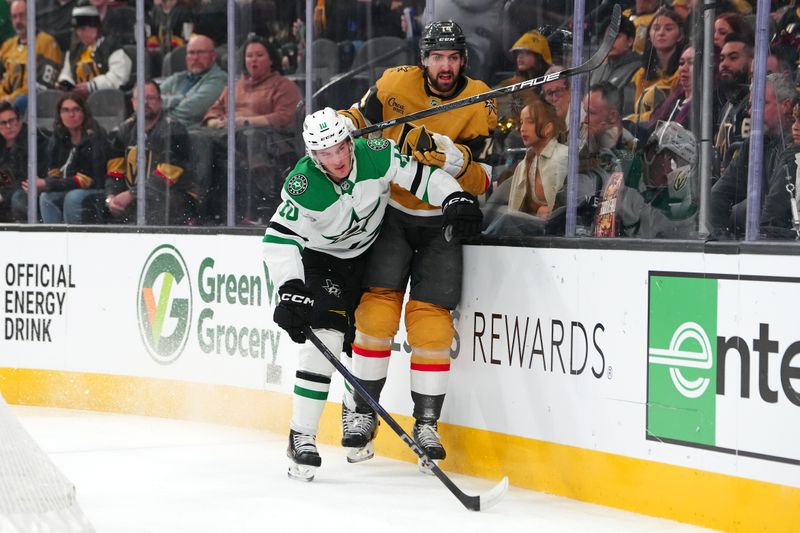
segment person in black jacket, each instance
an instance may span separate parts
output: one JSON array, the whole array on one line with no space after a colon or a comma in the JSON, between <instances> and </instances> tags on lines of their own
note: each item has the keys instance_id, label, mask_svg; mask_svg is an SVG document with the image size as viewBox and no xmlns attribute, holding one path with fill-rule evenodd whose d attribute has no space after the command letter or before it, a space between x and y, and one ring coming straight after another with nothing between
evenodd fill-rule
<instances>
[{"instance_id":1,"label":"person in black jacket","mask_svg":"<svg viewBox=\"0 0 800 533\"><path fill-rule=\"evenodd\" d=\"M28 152L27 127L17 109L9 102L3 101L0 106L0 222L27 222L27 195L22 189L22 182L28 179ZM37 130L38 153L43 154L45 149L46 137ZM42 176L44 172L44 165L40 164L37 173Z\"/></svg>"},{"instance_id":2,"label":"person in black jacket","mask_svg":"<svg viewBox=\"0 0 800 533\"><path fill-rule=\"evenodd\" d=\"M64 64L58 78L57 85L62 89L77 92L84 96L102 89L119 89L127 83L131 74L132 62L122 47L111 36L107 37L102 34L100 16L96 8L82 0L72 11L72 24L75 29L75 43L65 55Z\"/></svg>"},{"instance_id":3,"label":"person in black jacket","mask_svg":"<svg viewBox=\"0 0 800 533\"><path fill-rule=\"evenodd\" d=\"M190 145L188 133L183 125L162 112L160 89L154 81L146 81L145 86L145 146L146 176L145 218L148 225L179 225L188 223L196 217L198 206L205 198L206 192L194 179L190 169ZM113 131L107 167L107 175L104 190L83 194L79 191L70 194L65 202L65 217L69 223L100 222L137 223L137 152L136 117L131 117ZM134 90L133 107L137 107L136 90Z\"/></svg>"},{"instance_id":4,"label":"person in black jacket","mask_svg":"<svg viewBox=\"0 0 800 533\"><path fill-rule=\"evenodd\" d=\"M782 214L771 212L776 208L783 212L788 203L770 201L774 195L784 195L785 179L775 180L781 173L776 171L780 164L780 158L791 138L792 114L793 102L796 95L794 85L790 77L784 74L775 73L767 75L765 95L763 125L764 132L762 176L764 180L762 184L760 221L762 225L777 226L776 220L783 218ZM747 199L750 137L736 153L720 178L713 186L711 192L711 223L717 236L726 236L743 237L745 230Z\"/></svg>"},{"instance_id":5,"label":"person in black jacket","mask_svg":"<svg viewBox=\"0 0 800 533\"><path fill-rule=\"evenodd\" d=\"M68 92L61 96L56 105L56 115L53 134L43 154L46 164L46 178L37 178L36 184L39 195L39 204L42 221L49 224L64 223L63 210L64 198L68 192L77 189L101 189L104 184L106 159L106 145L105 136L100 130L87 107L84 99L77 93ZM28 182L22 182L22 189L28 190Z\"/></svg>"}]
</instances>

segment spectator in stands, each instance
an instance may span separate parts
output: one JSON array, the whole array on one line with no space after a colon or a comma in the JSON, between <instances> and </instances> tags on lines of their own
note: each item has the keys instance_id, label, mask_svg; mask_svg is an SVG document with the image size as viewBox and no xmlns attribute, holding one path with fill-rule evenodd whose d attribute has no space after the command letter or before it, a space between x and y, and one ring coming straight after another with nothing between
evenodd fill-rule
<instances>
[{"instance_id":1,"label":"spectator in stands","mask_svg":"<svg viewBox=\"0 0 800 533\"><path fill-rule=\"evenodd\" d=\"M285 129L294 126L296 108L301 98L298 87L290 80L282 75L280 58L273 46L260 36L252 34L244 45L244 72L235 85L236 114L235 119L236 126L268 126ZM202 119L206 125L213 128L227 128L227 111L228 91L227 86Z\"/></svg>"},{"instance_id":2,"label":"spectator in stands","mask_svg":"<svg viewBox=\"0 0 800 533\"><path fill-rule=\"evenodd\" d=\"M785 178L774 179L781 174L775 170L780 165L780 155L785 149L791 136L792 114L796 93L794 84L790 77L780 74L768 74L766 82L763 123L763 165L761 174L764 180L762 188L762 210L760 217L762 225L779 226L784 217L782 209L774 210L781 202L763 201L777 195L785 195ZM710 215L712 226L718 236L731 236L740 237L744 234L747 197L750 137L743 141L741 149L737 150L722 176L712 187Z\"/></svg>"},{"instance_id":3,"label":"spectator in stands","mask_svg":"<svg viewBox=\"0 0 800 533\"><path fill-rule=\"evenodd\" d=\"M0 222L27 222L27 195L22 188L22 182L28 179L28 153L27 128L18 109L14 108L9 102L4 101L0 103L0 135L2 139L0 143ZM40 154L44 155L46 140L45 136L37 131L37 147ZM37 175L44 175L44 157L38 157Z\"/></svg>"},{"instance_id":4,"label":"spectator in stands","mask_svg":"<svg viewBox=\"0 0 800 533\"><path fill-rule=\"evenodd\" d=\"M740 34L728 34L720 54L719 73L719 79L716 92L723 102L722 106L718 114L718 124L715 128L716 133L715 148L720 174L725 172L725 168L733 154L732 148L739 146L743 139L743 128L748 112L749 82L753 52L753 46L751 40Z\"/></svg>"},{"instance_id":5,"label":"spectator in stands","mask_svg":"<svg viewBox=\"0 0 800 533\"><path fill-rule=\"evenodd\" d=\"M621 95L619 90L608 81L590 87L582 103L584 118L580 134L579 170L577 175L580 225L587 229L593 224L597 197L615 171L624 173L629 170L638 141L623 125L621 111ZM557 197L556 206L566 205L565 191L563 189Z\"/></svg>"},{"instance_id":6,"label":"spectator in stands","mask_svg":"<svg viewBox=\"0 0 800 533\"><path fill-rule=\"evenodd\" d=\"M798 59L798 51L800 48L800 5L795 1L789 3L782 12L777 9L772 12L773 20L777 17L775 32L772 37L771 46L785 51L787 60L792 63L797 63Z\"/></svg>"},{"instance_id":7,"label":"spectator in stands","mask_svg":"<svg viewBox=\"0 0 800 533\"><path fill-rule=\"evenodd\" d=\"M553 209L556 194L564 183L567 173L567 146L558 142L559 135L566 127L557 115L553 106L537 98L533 103L525 106L520 115L520 131L524 145L528 149L525 159L516 169L511 181L508 206L511 211L517 211L543 217L547 216Z\"/></svg>"},{"instance_id":8,"label":"spectator in stands","mask_svg":"<svg viewBox=\"0 0 800 533\"><path fill-rule=\"evenodd\" d=\"M217 56L213 41L207 36L196 34L188 41L186 58L187 70L175 73L168 77L161 85L164 111L188 128L200 125L205 115L225 88L227 81L227 74L215 63Z\"/></svg>"},{"instance_id":9,"label":"spectator in stands","mask_svg":"<svg viewBox=\"0 0 800 533\"><path fill-rule=\"evenodd\" d=\"M62 52L70 49L73 33L73 28L71 21L73 9L78 5L78 0L37 0L36 7L37 30L46 32L55 38Z\"/></svg>"},{"instance_id":10,"label":"spectator in stands","mask_svg":"<svg viewBox=\"0 0 800 533\"><path fill-rule=\"evenodd\" d=\"M560 141L565 143L570 121L570 84L568 78L560 78L560 79L543 84L542 95L545 101L554 107L557 115L564 123L565 127L560 136ZM545 73L550 74L564 70L564 67L559 65L552 65Z\"/></svg>"},{"instance_id":11,"label":"spectator in stands","mask_svg":"<svg viewBox=\"0 0 800 533\"><path fill-rule=\"evenodd\" d=\"M694 46L687 46L681 54L678 69L678 82L666 99L664 103L653 112L647 127L648 131L653 131L658 121L673 121L685 127L689 126L690 113L692 94L694 55Z\"/></svg>"},{"instance_id":12,"label":"spectator in stands","mask_svg":"<svg viewBox=\"0 0 800 533\"><path fill-rule=\"evenodd\" d=\"M149 52L163 55L187 43L186 39L191 35L194 23L191 6L183 0L161 0L154 5L150 13L149 27L150 31L146 44ZM224 24L224 19L219 23Z\"/></svg>"},{"instance_id":13,"label":"spectator in stands","mask_svg":"<svg viewBox=\"0 0 800 533\"><path fill-rule=\"evenodd\" d=\"M101 29L103 35L113 36L120 45L135 44L135 34L134 29L135 21L135 11L124 4L115 4L110 0L89 0L92 6L96 8L101 21Z\"/></svg>"},{"instance_id":14,"label":"spectator in stands","mask_svg":"<svg viewBox=\"0 0 800 533\"><path fill-rule=\"evenodd\" d=\"M542 218L547 217L553 209L557 192L562 188L567 174L567 146L558 142L558 138L565 128L562 120L558 117L554 107L535 95L521 111L519 128L522 142L526 149L525 159L517 165L511 178L502 182L493 193L489 201L484 207L484 223L488 225L487 234L500 236L538 234L542 228ZM530 215L540 218L531 220Z\"/></svg>"},{"instance_id":15,"label":"spectator in stands","mask_svg":"<svg viewBox=\"0 0 800 533\"><path fill-rule=\"evenodd\" d=\"M624 118L635 124L647 123L653 110L657 108L676 84L678 78L677 69L680 56L687 42L683 29L683 22L673 10L662 6L657 12L649 28L645 50L642 56L642 67L635 73L631 82L635 88L633 113Z\"/></svg>"},{"instance_id":16,"label":"spectator in stands","mask_svg":"<svg viewBox=\"0 0 800 533\"><path fill-rule=\"evenodd\" d=\"M17 35L5 41L0 48L0 59L3 67L2 80L0 80L0 99L16 105L23 115L27 107L27 46L28 38L27 33L26 0L13 0L10 7L13 26ZM53 88L62 65L62 53L53 37L46 33L39 31L35 38L36 60L36 83L39 88Z\"/></svg>"},{"instance_id":17,"label":"spectator in stands","mask_svg":"<svg viewBox=\"0 0 800 533\"><path fill-rule=\"evenodd\" d=\"M76 44L67 52L58 82L62 89L75 92L85 97L90 93L103 89L120 89L130 78L132 62L125 52L112 37L103 36L101 30L101 21L96 8L89 4L81 3L72 10L72 22L77 40Z\"/></svg>"},{"instance_id":18,"label":"spectator in stands","mask_svg":"<svg viewBox=\"0 0 800 533\"><path fill-rule=\"evenodd\" d=\"M633 45L635 38L636 30L632 22L623 16L620 20L620 28L613 45L604 63L590 74L589 86L595 85L605 81L612 83L618 89L623 92L623 101L622 112L626 115L633 111L635 95L635 88L631 81L634 75L641 66L641 55L633 51Z\"/></svg>"},{"instance_id":19,"label":"spectator in stands","mask_svg":"<svg viewBox=\"0 0 800 533\"><path fill-rule=\"evenodd\" d=\"M660 0L635 0L635 5L633 9L628 9L624 10L622 16L628 18L633 24L635 28L635 36L633 48L635 52L640 54L644 53L648 36L648 29L654 19L660 4Z\"/></svg>"},{"instance_id":20,"label":"spectator in stands","mask_svg":"<svg viewBox=\"0 0 800 533\"><path fill-rule=\"evenodd\" d=\"M191 155L189 136L183 124L163 113L161 96L157 84L152 81L145 81L145 107L144 111L146 138L145 171L146 182L145 219L147 225L184 225L196 216L198 205L205 196L205 191L197 185L189 168ZM105 190L84 194L73 192L68 195L65 204L65 215L68 223L100 222L109 221L126 224L137 222L137 177L136 116L126 119L113 133L109 154ZM135 87L132 99L134 110L138 107Z\"/></svg>"},{"instance_id":21,"label":"spectator in stands","mask_svg":"<svg viewBox=\"0 0 800 533\"><path fill-rule=\"evenodd\" d=\"M84 99L79 93L65 92L57 103L53 135L49 141L44 153L46 158L46 178L37 178L40 213L44 223L57 224L64 222L63 211L64 198L68 192L77 189L103 189L105 175L107 145L104 133L100 130L87 107ZM27 192L27 182L22 182L22 188Z\"/></svg>"},{"instance_id":22,"label":"spectator in stands","mask_svg":"<svg viewBox=\"0 0 800 533\"><path fill-rule=\"evenodd\" d=\"M734 12L725 12L720 14L715 18L713 39L716 50L722 50L727 35L735 33L744 36L752 41L752 29L742 15Z\"/></svg>"},{"instance_id":23,"label":"spectator in stands","mask_svg":"<svg viewBox=\"0 0 800 533\"><path fill-rule=\"evenodd\" d=\"M793 67L787 59L786 54L781 50L771 47L767 59L767 73L781 73L789 75L793 75ZM751 62L750 79L752 76L753 62Z\"/></svg>"},{"instance_id":24,"label":"spectator in stands","mask_svg":"<svg viewBox=\"0 0 800 533\"><path fill-rule=\"evenodd\" d=\"M514 44L510 50L515 60L516 70L514 75L501 81L496 87L506 87L527 80L542 76L552 64L552 57L547 40L539 32L531 30L522 35ZM535 91L527 90L515 94L498 97L497 100L499 123L502 124L509 121L513 124L518 125L519 110L525 105L529 104L536 96Z\"/></svg>"},{"instance_id":25,"label":"spectator in stands","mask_svg":"<svg viewBox=\"0 0 800 533\"><path fill-rule=\"evenodd\" d=\"M567 174L568 154L567 146L558 142L559 135L564 129L563 121L557 116L554 107L537 96L521 111L519 129L523 144L527 149L525 159L516 166L512 178L503 182L492 195L491 202L483 207L486 215L485 222L491 222L485 232L490 235L506 236L513 235L538 234L543 228L542 218L546 218L553 209L557 192L562 188ZM492 207L499 205L497 212L492 214Z\"/></svg>"},{"instance_id":26,"label":"spectator in stands","mask_svg":"<svg viewBox=\"0 0 800 533\"><path fill-rule=\"evenodd\" d=\"M297 106L301 99L298 87L290 80L281 74L280 58L275 47L259 36L251 33L244 46L244 67L242 76L235 85L235 122L237 129L236 139L239 167L243 172L236 183L242 185L244 180L248 180L251 192L246 195L244 209L254 202L262 212L257 214L251 209L246 209L249 213L242 212L247 218L268 220L280 202L281 171L290 165L295 156L292 140ZM218 169L211 181L221 189L211 202L224 200L224 187L219 186L224 182L223 170L226 166L226 138L212 133L201 140L196 136L199 142L211 143L212 149L207 152L215 154L213 168ZM209 128L221 129L227 127L228 92L227 87L205 116L204 121Z\"/></svg>"},{"instance_id":27,"label":"spectator in stands","mask_svg":"<svg viewBox=\"0 0 800 533\"><path fill-rule=\"evenodd\" d=\"M761 220L761 229L768 238L780 238L797 239L800 234L800 216L794 214L799 212L794 207L800 208L798 189L800 185L800 123L800 93L794 97L792 109L791 143L780 156L773 174L765 185L767 189Z\"/></svg>"}]
</instances>

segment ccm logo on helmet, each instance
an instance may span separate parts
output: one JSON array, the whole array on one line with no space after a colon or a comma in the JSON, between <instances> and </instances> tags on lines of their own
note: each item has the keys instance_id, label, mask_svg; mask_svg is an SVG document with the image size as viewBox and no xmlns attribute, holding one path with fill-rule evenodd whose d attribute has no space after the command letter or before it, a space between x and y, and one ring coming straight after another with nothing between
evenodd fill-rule
<instances>
[{"instance_id":1,"label":"ccm logo on helmet","mask_svg":"<svg viewBox=\"0 0 800 533\"><path fill-rule=\"evenodd\" d=\"M311 297L295 294L287 294L289 293L280 295L281 301L289 301L295 303L314 306L314 301Z\"/></svg>"}]
</instances>

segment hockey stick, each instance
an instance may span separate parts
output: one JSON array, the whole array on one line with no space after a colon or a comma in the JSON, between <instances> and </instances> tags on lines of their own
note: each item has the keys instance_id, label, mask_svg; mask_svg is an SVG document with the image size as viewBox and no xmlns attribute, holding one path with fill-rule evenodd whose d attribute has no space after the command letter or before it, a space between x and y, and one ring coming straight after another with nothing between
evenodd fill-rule
<instances>
[{"instance_id":1,"label":"hockey stick","mask_svg":"<svg viewBox=\"0 0 800 533\"><path fill-rule=\"evenodd\" d=\"M312 101L332 86L339 83L350 79L356 75L370 68L375 66L381 62L407 50L407 46L403 45L395 48L361 65L346 73L334 77L327 83L312 94Z\"/></svg>"},{"instance_id":2,"label":"hockey stick","mask_svg":"<svg viewBox=\"0 0 800 533\"><path fill-rule=\"evenodd\" d=\"M476 95L426 109L358 129L353 132L354 137L362 136L397 125L403 124L494 98L514 93L546 83L582 74L594 70L602 64L611 49L619 31L621 12L620 5L615 4L610 21L603 40L594 55L584 63L576 67L549 74Z\"/></svg>"},{"instance_id":3,"label":"hockey stick","mask_svg":"<svg viewBox=\"0 0 800 533\"><path fill-rule=\"evenodd\" d=\"M469 510L478 511L487 509L498 502L508 489L508 477L504 477L497 485L483 495L473 496L465 493L435 464L399 424L366 390L360 383L316 335L310 327L306 326L304 332L306 338L310 340L330 363L341 373L344 378L366 401L423 462L425 466L430 468L434 474L459 500Z\"/></svg>"}]
</instances>

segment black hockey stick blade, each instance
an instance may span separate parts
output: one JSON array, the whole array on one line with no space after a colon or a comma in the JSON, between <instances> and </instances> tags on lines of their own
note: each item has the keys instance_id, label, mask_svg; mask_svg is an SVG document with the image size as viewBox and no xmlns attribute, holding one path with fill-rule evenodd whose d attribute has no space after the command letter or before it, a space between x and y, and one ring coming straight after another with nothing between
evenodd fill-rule
<instances>
[{"instance_id":1,"label":"black hockey stick blade","mask_svg":"<svg viewBox=\"0 0 800 533\"><path fill-rule=\"evenodd\" d=\"M358 137L394 126L410 122L477 103L494 98L514 93L550 82L590 72L600 66L606 58L613 45L619 31L621 12L620 4L616 4L613 9L610 22L603 39L599 47L589 60L579 66L548 74L476 95L433 107L361 128L354 131L353 136Z\"/></svg>"},{"instance_id":2,"label":"black hockey stick blade","mask_svg":"<svg viewBox=\"0 0 800 533\"><path fill-rule=\"evenodd\" d=\"M361 395L378 414L424 463L434 474L467 509L474 511L484 510L496 504L504 495L508 488L508 477L504 477L497 485L483 495L474 496L464 493L427 455L398 423L366 390L361 384L317 336L310 327L306 326L303 331L305 335L353 388Z\"/></svg>"}]
</instances>

